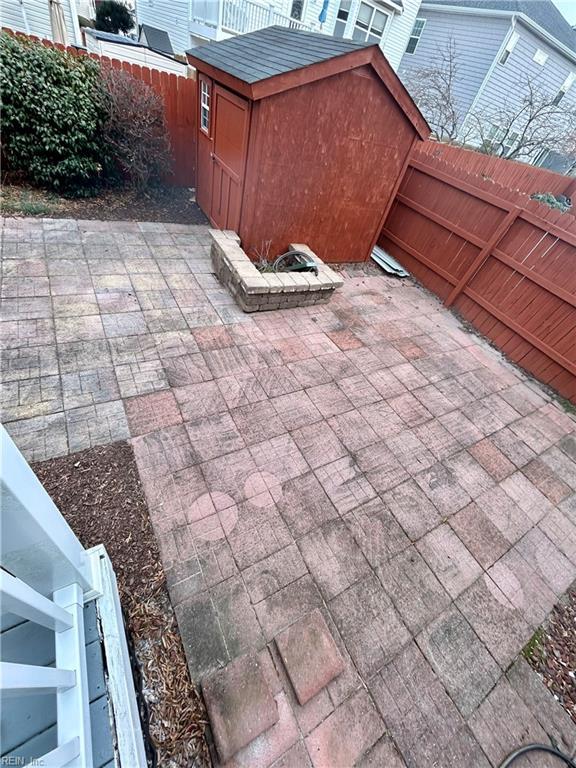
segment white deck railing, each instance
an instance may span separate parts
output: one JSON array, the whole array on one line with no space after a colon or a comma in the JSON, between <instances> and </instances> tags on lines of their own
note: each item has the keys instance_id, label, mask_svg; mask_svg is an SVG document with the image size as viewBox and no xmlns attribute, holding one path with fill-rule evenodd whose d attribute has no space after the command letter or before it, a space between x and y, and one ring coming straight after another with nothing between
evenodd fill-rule
<instances>
[{"instance_id":1,"label":"white deck railing","mask_svg":"<svg viewBox=\"0 0 576 768\"><path fill-rule=\"evenodd\" d=\"M54 690L57 695L57 750L40 758L40 764L93 766L83 616L84 592L93 589L90 563L84 549L4 429L0 425L0 540L1 544L0 603L3 615L10 613L55 631L56 667L50 667L0 662L0 686L3 697Z\"/></svg>"},{"instance_id":2,"label":"white deck railing","mask_svg":"<svg viewBox=\"0 0 576 768\"><path fill-rule=\"evenodd\" d=\"M120 697L110 694L111 704L129 713L121 726L128 727L130 767L145 765L143 745L119 608L114 576L103 547L85 550L3 427L0 425L0 603L2 617L11 614L55 631L55 667L0 661L0 688L3 698L55 691L57 704L57 748L35 761L39 765L92 767L92 739L90 719L83 611L86 599L102 599L110 631L119 646L108 663L116 666L116 677L111 688L126 690Z\"/></svg>"},{"instance_id":3,"label":"white deck railing","mask_svg":"<svg viewBox=\"0 0 576 768\"><path fill-rule=\"evenodd\" d=\"M269 26L278 25L295 29L310 30L310 26L279 12L273 4L264 5L250 0L221 0L221 26L224 31L236 34L242 34L258 30Z\"/></svg>"},{"instance_id":4,"label":"white deck railing","mask_svg":"<svg viewBox=\"0 0 576 768\"><path fill-rule=\"evenodd\" d=\"M296 29L311 30L310 26L298 20L279 12L274 4L266 4L255 2L251 0L195 0L191 3L190 12L190 21L206 25L228 34L243 34L274 25L278 25Z\"/></svg>"}]
</instances>

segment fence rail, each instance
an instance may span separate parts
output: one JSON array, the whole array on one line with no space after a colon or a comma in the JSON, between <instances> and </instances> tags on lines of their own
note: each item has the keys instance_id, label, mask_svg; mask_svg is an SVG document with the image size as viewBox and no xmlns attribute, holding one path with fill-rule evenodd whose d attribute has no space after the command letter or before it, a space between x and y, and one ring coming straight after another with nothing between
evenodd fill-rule
<instances>
[{"instance_id":1,"label":"fence rail","mask_svg":"<svg viewBox=\"0 0 576 768\"><path fill-rule=\"evenodd\" d=\"M379 244L390 252L424 284L491 340L513 360L576 404L576 218L535 202L527 195L474 175L432 154L416 152L411 160L379 239Z\"/></svg>"},{"instance_id":2,"label":"fence rail","mask_svg":"<svg viewBox=\"0 0 576 768\"><path fill-rule=\"evenodd\" d=\"M92 53L80 48L58 44L49 40L12 32L6 28L3 31L40 42L47 47L54 47L75 55L87 55L107 66L122 70L153 88L163 101L166 128L170 141L172 156L172 167L167 169L163 179L168 185L178 187L194 187L196 183L196 78L179 75Z\"/></svg>"}]
</instances>

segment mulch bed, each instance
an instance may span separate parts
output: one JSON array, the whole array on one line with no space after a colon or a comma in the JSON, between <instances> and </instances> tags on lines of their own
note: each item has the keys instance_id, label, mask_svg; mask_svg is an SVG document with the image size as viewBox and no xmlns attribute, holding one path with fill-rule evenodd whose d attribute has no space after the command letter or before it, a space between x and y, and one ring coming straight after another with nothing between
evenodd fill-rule
<instances>
[{"instance_id":1,"label":"mulch bed","mask_svg":"<svg viewBox=\"0 0 576 768\"><path fill-rule=\"evenodd\" d=\"M210 765L204 736L206 717L201 698L191 682L175 617L168 595L158 550L131 446L123 441L110 445L92 448L72 455L34 464L32 468L86 549L100 543L105 545L116 573L121 601L140 672L142 694L146 702L150 738L155 748L158 766L174 768L190 768Z\"/></svg>"},{"instance_id":2,"label":"mulch bed","mask_svg":"<svg viewBox=\"0 0 576 768\"><path fill-rule=\"evenodd\" d=\"M67 198L23 184L8 184L3 184L1 200L2 216L31 216L114 221L112 220L148 221L183 224L206 224L207 219L196 203L194 189L159 186L151 188L143 192L123 188L103 189L97 196L86 198Z\"/></svg>"},{"instance_id":3,"label":"mulch bed","mask_svg":"<svg viewBox=\"0 0 576 768\"><path fill-rule=\"evenodd\" d=\"M576 589L574 585L555 608L545 625L541 628L527 648L525 655L533 667L539 672L548 688L563 706L576 724Z\"/></svg>"}]
</instances>

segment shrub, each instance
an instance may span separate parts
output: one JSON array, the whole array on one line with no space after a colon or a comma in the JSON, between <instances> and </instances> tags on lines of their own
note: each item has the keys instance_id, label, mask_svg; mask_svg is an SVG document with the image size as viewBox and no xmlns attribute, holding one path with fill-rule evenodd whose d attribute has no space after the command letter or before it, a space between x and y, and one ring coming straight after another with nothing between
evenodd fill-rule
<instances>
[{"instance_id":1,"label":"shrub","mask_svg":"<svg viewBox=\"0 0 576 768\"><path fill-rule=\"evenodd\" d=\"M99 66L88 56L75 56L24 38L0 33L0 80L3 136L2 141L4 159L11 170L24 171L33 183L67 193L84 194L97 182L102 167L102 148L98 140L105 117L105 109Z\"/></svg>"},{"instance_id":2,"label":"shrub","mask_svg":"<svg viewBox=\"0 0 576 768\"><path fill-rule=\"evenodd\" d=\"M171 161L170 150L164 119L164 109L162 100L149 85L130 76L127 72L106 67L102 72L104 84L107 92L107 105L108 117L104 127L104 139L110 150L117 171L123 179L138 188L142 188L155 181L170 168Z\"/></svg>"},{"instance_id":3,"label":"shrub","mask_svg":"<svg viewBox=\"0 0 576 768\"><path fill-rule=\"evenodd\" d=\"M95 23L95 29L106 32L115 33L122 32L127 33L134 27L134 20L132 11L122 2L115 0L103 0L97 5Z\"/></svg>"}]
</instances>

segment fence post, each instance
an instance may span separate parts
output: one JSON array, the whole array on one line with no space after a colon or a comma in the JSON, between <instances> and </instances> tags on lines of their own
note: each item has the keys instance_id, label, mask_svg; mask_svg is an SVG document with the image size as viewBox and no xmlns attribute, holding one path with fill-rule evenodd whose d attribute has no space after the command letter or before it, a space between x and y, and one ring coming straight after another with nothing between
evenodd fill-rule
<instances>
[{"instance_id":1,"label":"fence post","mask_svg":"<svg viewBox=\"0 0 576 768\"><path fill-rule=\"evenodd\" d=\"M563 193L566 197L571 199L575 195L576 191L576 177L571 177Z\"/></svg>"},{"instance_id":2,"label":"fence post","mask_svg":"<svg viewBox=\"0 0 576 768\"><path fill-rule=\"evenodd\" d=\"M477 256L461 278L454 287L445 301L445 306L450 307L469 282L487 259L498 243L511 227L519 215L522 210L518 207L514 205L480 251Z\"/></svg>"}]
</instances>

